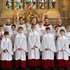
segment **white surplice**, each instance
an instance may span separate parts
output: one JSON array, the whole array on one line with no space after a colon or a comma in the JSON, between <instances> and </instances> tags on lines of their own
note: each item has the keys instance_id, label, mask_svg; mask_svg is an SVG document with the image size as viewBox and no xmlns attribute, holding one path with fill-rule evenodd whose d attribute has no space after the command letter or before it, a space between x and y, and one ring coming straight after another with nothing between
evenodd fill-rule
<instances>
[{"instance_id":1,"label":"white surplice","mask_svg":"<svg viewBox=\"0 0 70 70\"><path fill-rule=\"evenodd\" d=\"M50 60L54 60L54 52L56 52L55 41L54 43L54 38L53 34L49 34L51 33L47 34L48 33L45 34L44 35L42 41L42 47L41 45L42 49L41 47L42 55L42 59L45 60L49 59ZM47 51L46 48L47 48L51 49Z\"/></svg>"},{"instance_id":2,"label":"white surplice","mask_svg":"<svg viewBox=\"0 0 70 70\"><path fill-rule=\"evenodd\" d=\"M19 32L16 36L14 46L15 58L15 60L26 60L27 45L26 36L22 33L20 34ZM18 48L22 48L21 52L20 50L19 52Z\"/></svg>"},{"instance_id":3,"label":"white surplice","mask_svg":"<svg viewBox=\"0 0 70 70\"><path fill-rule=\"evenodd\" d=\"M9 51L7 52L3 52L1 55L1 60L6 60L11 61L12 59L13 52L12 47L12 43L10 39L8 38L3 38L1 42L1 47L2 51L6 49Z\"/></svg>"},{"instance_id":4,"label":"white surplice","mask_svg":"<svg viewBox=\"0 0 70 70\"><path fill-rule=\"evenodd\" d=\"M66 36L60 36L57 41L57 57L58 61L60 59L68 60L69 58L69 44L68 40ZM64 51L60 51L63 49L64 49Z\"/></svg>"},{"instance_id":5,"label":"white surplice","mask_svg":"<svg viewBox=\"0 0 70 70\"><path fill-rule=\"evenodd\" d=\"M40 48L40 38L39 34L35 31L31 31L29 34L28 39L28 59L40 59L40 50L39 52ZM37 47L33 49L32 49L35 45Z\"/></svg>"}]
</instances>

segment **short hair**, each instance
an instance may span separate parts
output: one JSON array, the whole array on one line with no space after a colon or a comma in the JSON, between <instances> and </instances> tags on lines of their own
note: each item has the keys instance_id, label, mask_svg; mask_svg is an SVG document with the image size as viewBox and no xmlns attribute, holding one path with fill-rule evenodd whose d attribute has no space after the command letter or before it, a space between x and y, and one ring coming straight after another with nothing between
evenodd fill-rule
<instances>
[{"instance_id":1,"label":"short hair","mask_svg":"<svg viewBox=\"0 0 70 70\"><path fill-rule=\"evenodd\" d=\"M22 29L23 31L23 27L18 27L18 30Z\"/></svg>"},{"instance_id":2,"label":"short hair","mask_svg":"<svg viewBox=\"0 0 70 70\"><path fill-rule=\"evenodd\" d=\"M13 24L11 27L15 27L17 26Z\"/></svg>"},{"instance_id":3,"label":"short hair","mask_svg":"<svg viewBox=\"0 0 70 70\"><path fill-rule=\"evenodd\" d=\"M39 23L43 23L43 21L39 21L38 23L41 24Z\"/></svg>"},{"instance_id":4,"label":"short hair","mask_svg":"<svg viewBox=\"0 0 70 70\"><path fill-rule=\"evenodd\" d=\"M4 35L9 35L9 33L10 32L6 31L5 30Z\"/></svg>"},{"instance_id":5,"label":"short hair","mask_svg":"<svg viewBox=\"0 0 70 70\"><path fill-rule=\"evenodd\" d=\"M47 17L47 15L45 18L44 16L44 20L49 18Z\"/></svg>"},{"instance_id":6,"label":"short hair","mask_svg":"<svg viewBox=\"0 0 70 70\"><path fill-rule=\"evenodd\" d=\"M60 33L63 32L65 33L65 31L66 30L62 29L61 28Z\"/></svg>"},{"instance_id":7,"label":"short hair","mask_svg":"<svg viewBox=\"0 0 70 70\"><path fill-rule=\"evenodd\" d=\"M46 30L50 30L50 27L46 27Z\"/></svg>"},{"instance_id":8,"label":"short hair","mask_svg":"<svg viewBox=\"0 0 70 70\"><path fill-rule=\"evenodd\" d=\"M60 27L56 25L56 26L53 27L55 28Z\"/></svg>"}]
</instances>

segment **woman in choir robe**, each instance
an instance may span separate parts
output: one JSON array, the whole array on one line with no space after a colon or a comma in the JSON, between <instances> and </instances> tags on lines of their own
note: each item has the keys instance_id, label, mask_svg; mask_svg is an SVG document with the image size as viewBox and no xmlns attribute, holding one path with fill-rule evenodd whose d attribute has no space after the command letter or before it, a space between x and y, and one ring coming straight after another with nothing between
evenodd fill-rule
<instances>
[{"instance_id":1,"label":"woman in choir robe","mask_svg":"<svg viewBox=\"0 0 70 70\"><path fill-rule=\"evenodd\" d=\"M12 43L8 36L10 35L8 34L10 33L6 32L5 31L4 36L1 42L1 47L2 51L1 58L1 65L2 69L9 69L13 68L12 59L13 52L12 47Z\"/></svg>"},{"instance_id":2,"label":"woman in choir robe","mask_svg":"<svg viewBox=\"0 0 70 70\"><path fill-rule=\"evenodd\" d=\"M60 68L69 68L69 45L67 37L65 36L65 32L62 28L60 31L61 36L58 38L57 43L57 67Z\"/></svg>"},{"instance_id":3,"label":"woman in choir robe","mask_svg":"<svg viewBox=\"0 0 70 70\"><path fill-rule=\"evenodd\" d=\"M41 62L42 66L41 64L42 68L54 68L55 67L54 60L54 52L56 52L55 42L54 41L54 37L52 33L51 35L51 31L49 27L46 28L46 32L43 36L42 41L42 47L41 45L42 49L41 47L42 55L42 64Z\"/></svg>"},{"instance_id":4,"label":"woman in choir robe","mask_svg":"<svg viewBox=\"0 0 70 70\"><path fill-rule=\"evenodd\" d=\"M7 23L5 24L4 25L4 30L9 32L10 34L11 28L11 24L12 26L10 19L7 19Z\"/></svg>"},{"instance_id":5,"label":"woman in choir robe","mask_svg":"<svg viewBox=\"0 0 70 70\"><path fill-rule=\"evenodd\" d=\"M46 16L44 19L44 24L45 28L48 27L50 27L51 33L53 32L53 28L51 24L50 25L49 20Z\"/></svg>"},{"instance_id":6,"label":"woman in choir robe","mask_svg":"<svg viewBox=\"0 0 70 70\"><path fill-rule=\"evenodd\" d=\"M66 37L68 38L69 44L69 51L70 49L70 25L68 25L67 28ZM70 53L69 55L69 65L70 63Z\"/></svg>"},{"instance_id":7,"label":"woman in choir robe","mask_svg":"<svg viewBox=\"0 0 70 70\"><path fill-rule=\"evenodd\" d=\"M25 69L26 67L26 56L27 48L27 44L26 37L23 32L23 28L21 27L19 27L18 30L18 34L16 36L14 46L15 59L15 68L20 68Z\"/></svg>"},{"instance_id":8,"label":"woman in choir robe","mask_svg":"<svg viewBox=\"0 0 70 70\"><path fill-rule=\"evenodd\" d=\"M36 31L36 27L34 25L30 28L32 29L28 36L28 66L32 68L37 67L41 66L40 65L40 37L38 33Z\"/></svg>"}]
</instances>

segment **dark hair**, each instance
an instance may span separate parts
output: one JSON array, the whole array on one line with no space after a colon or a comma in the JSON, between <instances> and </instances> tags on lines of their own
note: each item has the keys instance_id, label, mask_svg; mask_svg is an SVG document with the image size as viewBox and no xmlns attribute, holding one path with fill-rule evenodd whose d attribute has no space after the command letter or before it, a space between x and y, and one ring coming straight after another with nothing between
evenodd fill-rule
<instances>
[{"instance_id":1,"label":"dark hair","mask_svg":"<svg viewBox=\"0 0 70 70\"><path fill-rule=\"evenodd\" d=\"M43 23L43 21L39 21L38 23L41 24L39 23Z\"/></svg>"},{"instance_id":2,"label":"dark hair","mask_svg":"<svg viewBox=\"0 0 70 70\"><path fill-rule=\"evenodd\" d=\"M3 27L3 25L0 25L0 27Z\"/></svg>"},{"instance_id":3,"label":"dark hair","mask_svg":"<svg viewBox=\"0 0 70 70\"><path fill-rule=\"evenodd\" d=\"M47 17L47 15L45 18L44 16L44 20L49 18Z\"/></svg>"},{"instance_id":4,"label":"dark hair","mask_svg":"<svg viewBox=\"0 0 70 70\"><path fill-rule=\"evenodd\" d=\"M56 26L53 27L55 28L60 27L56 25Z\"/></svg>"},{"instance_id":5,"label":"dark hair","mask_svg":"<svg viewBox=\"0 0 70 70\"><path fill-rule=\"evenodd\" d=\"M46 30L50 30L50 27L46 27Z\"/></svg>"},{"instance_id":6,"label":"dark hair","mask_svg":"<svg viewBox=\"0 0 70 70\"><path fill-rule=\"evenodd\" d=\"M30 27L33 28L37 26L33 25Z\"/></svg>"},{"instance_id":7,"label":"dark hair","mask_svg":"<svg viewBox=\"0 0 70 70\"><path fill-rule=\"evenodd\" d=\"M13 24L11 27L15 27L17 26Z\"/></svg>"},{"instance_id":8,"label":"dark hair","mask_svg":"<svg viewBox=\"0 0 70 70\"><path fill-rule=\"evenodd\" d=\"M65 31L66 30L62 29L61 28L60 33L63 32L65 33Z\"/></svg>"},{"instance_id":9,"label":"dark hair","mask_svg":"<svg viewBox=\"0 0 70 70\"><path fill-rule=\"evenodd\" d=\"M23 31L23 27L18 27L18 30L22 29Z\"/></svg>"},{"instance_id":10,"label":"dark hair","mask_svg":"<svg viewBox=\"0 0 70 70\"><path fill-rule=\"evenodd\" d=\"M4 35L9 35L9 33L10 32L6 31L5 30Z\"/></svg>"}]
</instances>

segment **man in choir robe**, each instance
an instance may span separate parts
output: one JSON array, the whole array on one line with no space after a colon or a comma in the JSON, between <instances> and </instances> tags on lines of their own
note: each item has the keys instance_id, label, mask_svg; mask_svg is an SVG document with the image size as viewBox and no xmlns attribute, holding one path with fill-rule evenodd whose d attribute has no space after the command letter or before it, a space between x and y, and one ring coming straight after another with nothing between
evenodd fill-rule
<instances>
[{"instance_id":1,"label":"man in choir robe","mask_svg":"<svg viewBox=\"0 0 70 70\"><path fill-rule=\"evenodd\" d=\"M69 51L70 49L70 25L68 25L67 28L66 37L68 38L69 44ZM69 55L69 64L70 62L70 53Z\"/></svg>"},{"instance_id":2,"label":"man in choir robe","mask_svg":"<svg viewBox=\"0 0 70 70\"><path fill-rule=\"evenodd\" d=\"M13 52L12 49L12 43L8 36L10 35L8 34L10 33L6 32L5 31L4 36L1 42L1 48L3 53L1 55L1 65L2 69L9 69L13 68L12 59Z\"/></svg>"},{"instance_id":3,"label":"man in choir robe","mask_svg":"<svg viewBox=\"0 0 70 70\"><path fill-rule=\"evenodd\" d=\"M42 55L42 66L41 64L42 68L54 68L55 67L54 62L54 52L56 52L55 42L54 41L54 37L52 33L51 35L51 31L49 27L46 28L46 32L43 36L42 41L42 47L41 45L42 49L41 47Z\"/></svg>"},{"instance_id":4,"label":"man in choir robe","mask_svg":"<svg viewBox=\"0 0 70 70\"><path fill-rule=\"evenodd\" d=\"M50 27L51 30L51 34L53 32L53 28L51 24L50 25L49 20L46 16L44 19L44 24L45 28L48 27Z\"/></svg>"},{"instance_id":5,"label":"man in choir robe","mask_svg":"<svg viewBox=\"0 0 70 70\"><path fill-rule=\"evenodd\" d=\"M70 53L69 49L69 45L67 37L65 35L65 31L63 29L61 30L60 31L61 36L58 38L57 43L57 67L60 68L69 68L69 51Z\"/></svg>"},{"instance_id":6,"label":"man in choir robe","mask_svg":"<svg viewBox=\"0 0 70 70\"><path fill-rule=\"evenodd\" d=\"M30 28L32 29L28 36L28 66L32 68L37 67L41 66L40 65L40 37L38 33L36 32L36 28L37 27L33 26Z\"/></svg>"},{"instance_id":7,"label":"man in choir robe","mask_svg":"<svg viewBox=\"0 0 70 70\"><path fill-rule=\"evenodd\" d=\"M26 67L26 56L27 48L27 44L26 37L23 32L23 28L21 27L19 27L18 30L18 34L16 36L14 46L15 58L15 66L16 68L20 68L25 69Z\"/></svg>"},{"instance_id":8,"label":"man in choir robe","mask_svg":"<svg viewBox=\"0 0 70 70\"><path fill-rule=\"evenodd\" d=\"M4 25L4 30L9 32L10 34L11 28L11 24L12 26L10 19L7 19L7 23L5 24Z\"/></svg>"},{"instance_id":9,"label":"man in choir robe","mask_svg":"<svg viewBox=\"0 0 70 70\"><path fill-rule=\"evenodd\" d=\"M59 36L60 34L60 30L63 29L65 30L65 34L66 33L66 29L62 24L62 20L60 19L57 20L57 25L54 25L59 27Z\"/></svg>"},{"instance_id":10,"label":"man in choir robe","mask_svg":"<svg viewBox=\"0 0 70 70\"><path fill-rule=\"evenodd\" d=\"M14 41L17 34L16 25L12 25L11 28L11 30L10 35L9 35L12 41L12 46L14 49Z\"/></svg>"}]
</instances>

